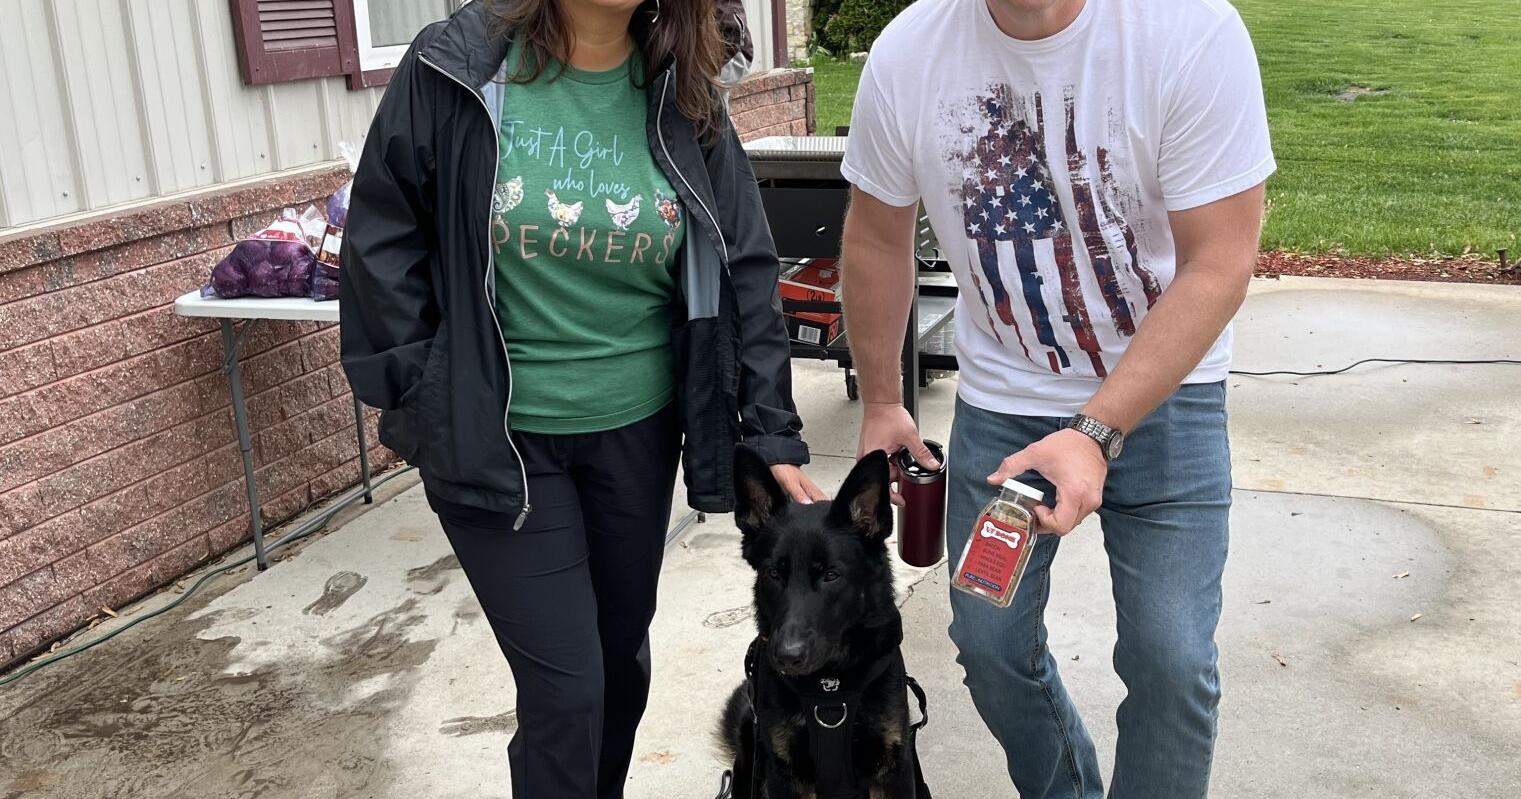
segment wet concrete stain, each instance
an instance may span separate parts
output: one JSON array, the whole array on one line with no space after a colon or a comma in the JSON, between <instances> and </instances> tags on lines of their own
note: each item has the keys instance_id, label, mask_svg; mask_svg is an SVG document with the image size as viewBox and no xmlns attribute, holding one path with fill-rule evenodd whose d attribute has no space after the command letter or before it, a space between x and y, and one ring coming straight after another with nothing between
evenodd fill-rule
<instances>
[{"instance_id":1,"label":"wet concrete stain","mask_svg":"<svg viewBox=\"0 0 1521 799\"><path fill-rule=\"evenodd\" d=\"M722 629L737 625L754 617L754 606L744 606L719 611L709 614L703 621L704 626L713 629Z\"/></svg>"},{"instance_id":2,"label":"wet concrete stain","mask_svg":"<svg viewBox=\"0 0 1521 799\"><path fill-rule=\"evenodd\" d=\"M440 728L440 733L456 737L463 737L486 733L497 733L510 734L516 731L518 725L515 711L508 711L491 717L459 717L446 720Z\"/></svg>"},{"instance_id":3,"label":"wet concrete stain","mask_svg":"<svg viewBox=\"0 0 1521 799\"><path fill-rule=\"evenodd\" d=\"M417 567L409 570L406 579L412 592L423 595L432 595L438 593L448 584L451 572L460 570L461 566L455 555L451 554L440 558L427 566Z\"/></svg>"},{"instance_id":4,"label":"wet concrete stain","mask_svg":"<svg viewBox=\"0 0 1521 799\"><path fill-rule=\"evenodd\" d=\"M383 795L395 774L386 759L386 719L400 713L423 674L421 667L431 656L437 641L410 639L426 617L415 598L321 639L312 653L240 673L227 673L238 659L239 636L202 639L201 634L234 613L176 614L146 633L131 633L28 679L0 695L0 761L14 778L0 778L2 799L94 799L104 797L283 799ZM221 592L213 589L191 601L190 611L205 607ZM366 680L365 687L380 686L356 700L352 687Z\"/></svg>"},{"instance_id":5,"label":"wet concrete stain","mask_svg":"<svg viewBox=\"0 0 1521 799\"><path fill-rule=\"evenodd\" d=\"M341 571L328 578L321 596L303 610L303 614L322 616L340 607L368 582L368 578L352 571Z\"/></svg>"}]
</instances>

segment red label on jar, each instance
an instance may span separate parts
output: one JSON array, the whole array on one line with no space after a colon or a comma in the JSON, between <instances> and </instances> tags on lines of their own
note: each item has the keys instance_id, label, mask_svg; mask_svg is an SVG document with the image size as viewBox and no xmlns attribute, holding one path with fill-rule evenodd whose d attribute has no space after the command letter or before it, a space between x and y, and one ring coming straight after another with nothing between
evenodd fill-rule
<instances>
[{"instance_id":1,"label":"red label on jar","mask_svg":"<svg viewBox=\"0 0 1521 799\"><path fill-rule=\"evenodd\" d=\"M972 540L961 563L958 577L964 582L979 587L1001 598L1007 596L1017 582L1017 571L1024 552L1032 537L1028 530L1006 524L988 515L982 515L974 528Z\"/></svg>"}]
</instances>

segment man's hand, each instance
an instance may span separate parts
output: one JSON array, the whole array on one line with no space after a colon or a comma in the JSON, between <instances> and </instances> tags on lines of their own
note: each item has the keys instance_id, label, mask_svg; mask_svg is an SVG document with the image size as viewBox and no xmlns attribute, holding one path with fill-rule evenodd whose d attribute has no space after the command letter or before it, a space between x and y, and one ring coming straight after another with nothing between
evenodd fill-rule
<instances>
[{"instance_id":1,"label":"man's hand","mask_svg":"<svg viewBox=\"0 0 1521 799\"><path fill-rule=\"evenodd\" d=\"M770 467L771 473L789 497L800 504L811 504L816 501L822 501L829 498L811 481L799 466L787 464L778 464Z\"/></svg>"},{"instance_id":2,"label":"man's hand","mask_svg":"<svg viewBox=\"0 0 1521 799\"><path fill-rule=\"evenodd\" d=\"M998 469L986 479L990 484L997 485L1031 470L1038 472L1056 488L1056 502L1054 509L1040 504L1034 509L1040 532L1065 535L1101 505L1108 464L1095 440L1075 430L1062 428L1003 460Z\"/></svg>"},{"instance_id":3,"label":"man's hand","mask_svg":"<svg viewBox=\"0 0 1521 799\"><path fill-rule=\"evenodd\" d=\"M882 450L892 455L905 448L920 465L930 469L938 469L939 463L925 445L914 420L901 403L883 403L867 402L865 408L857 455L858 459L873 451ZM900 506L904 504L901 495L896 491L891 494L892 503ZM899 477L895 461L892 466L892 478L895 483Z\"/></svg>"}]
</instances>

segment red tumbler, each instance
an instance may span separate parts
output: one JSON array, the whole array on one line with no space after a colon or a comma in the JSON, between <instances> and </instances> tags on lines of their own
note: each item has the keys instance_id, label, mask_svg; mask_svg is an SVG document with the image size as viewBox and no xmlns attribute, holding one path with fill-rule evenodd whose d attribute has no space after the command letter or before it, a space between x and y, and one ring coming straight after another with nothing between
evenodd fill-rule
<instances>
[{"instance_id":1,"label":"red tumbler","mask_svg":"<svg viewBox=\"0 0 1521 799\"><path fill-rule=\"evenodd\" d=\"M944 529L946 486L946 463L943 447L937 442L927 440L923 442L939 463L939 468L932 470L919 465L905 449L896 455L899 477L899 489L905 503L899 514L898 548L900 557L907 564L918 567L928 567L939 563L945 553L945 538Z\"/></svg>"}]
</instances>

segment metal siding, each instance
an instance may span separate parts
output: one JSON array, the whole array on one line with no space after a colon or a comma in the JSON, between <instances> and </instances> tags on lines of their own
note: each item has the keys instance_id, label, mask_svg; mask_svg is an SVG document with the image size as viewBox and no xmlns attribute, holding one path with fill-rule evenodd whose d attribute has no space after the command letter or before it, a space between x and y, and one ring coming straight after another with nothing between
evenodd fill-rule
<instances>
[{"instance_id":1,"label":"metal siding","mask_svg":"<svg viewBox=\"0 0 1521 799\"><path fill-rule=\"evenodd\" d=\"M0 230L337 159L339 142L361 143L385 88L350 91L342 77L250 88L243 84L237 61L229 3L224 0L0 0L0 195ZM756 70L772 67L769 0L744 0L757 51Z\"/></svg>"},{"instance_id":2,"label":"metal siding","mask_svg":"<svg viewBox=\"0 0 1521 799\"><path fill-rule=\"evenodd\" d=\"M118 34L125 29L123 5L116 0L55 0L55 17L61 26L67 26L68 35L58 38L63 62L67 66L68 108L72 116L72 132L78 144L80 170L89 206L100 207L143 199L157 192L157 182L149 170L144 138L144 124L136 97L135 67L126 39Z\"/></svg>"},{"instance_id":3,"label":"metal siding","mask_svg":"<svg viewBox=\"0 0 1521 799\"><path fill-rule=\"evenodd\" d=\"M773 23L770 0L743 0L743 4L755 55L752 65L752 72L766 71L774 67L775 61L773 50Z\"/></svg>"},{"instance_id":4,"label":"metal siding","mask_svg":"<svg viewBox=\"0 0 1521 799\"><path fill-rule=\"evenodd\" d=\"M4 194L5 226L12 226L80 210L82 202L77 188L66 113L62 105L63 87L48 19L47 0L8 0L4 24L0 24L0 102L0 163L0 194Z\"/></svg>"}]
</instances>

